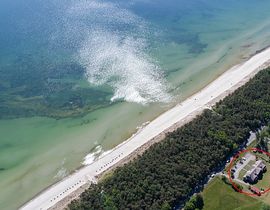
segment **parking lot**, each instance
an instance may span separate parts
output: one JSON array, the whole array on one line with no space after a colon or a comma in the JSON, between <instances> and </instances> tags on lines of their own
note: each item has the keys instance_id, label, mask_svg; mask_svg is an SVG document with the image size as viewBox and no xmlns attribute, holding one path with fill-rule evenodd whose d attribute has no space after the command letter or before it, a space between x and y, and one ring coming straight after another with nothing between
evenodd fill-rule
<instances>
[{"instance_id":1,"label":"parking lot","mask_svg":"<svg viewBox=\"0 0 270 210\"><path fill-rule=\"evenodd\" d=\"M243 181L242 179L244 174L249 170L249 166L250 162L253 163L256 159L256 158L253 154L249 153L247 153L243 158L239 159L234 167L232 167L231 171L233 172L235 180L240 182L243 183Z\"/></svg>"}]
</instances>

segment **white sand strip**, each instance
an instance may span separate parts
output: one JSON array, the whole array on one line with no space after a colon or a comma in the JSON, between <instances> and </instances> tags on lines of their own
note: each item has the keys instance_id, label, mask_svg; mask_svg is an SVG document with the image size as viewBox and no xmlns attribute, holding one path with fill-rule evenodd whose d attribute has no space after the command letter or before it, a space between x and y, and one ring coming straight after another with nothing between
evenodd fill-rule
<instances>
[{"instance_id":1,"label":"white sand strip","mask_svg":"<svg viewBox=\"0 0 270 210\"><path fill-rule=\"evenodd\" d=\"M256 73L260 70L260 67L268 62L270 58L270 49L268 49L256 55L244 63L234 67L226 72L199 92L194 95L175 107L166 112L150 123L137 134L132 137L122 144L113 149L110 153L97 160L90 165L86 166L45 190L38 195L19 209L28 210L42 210L47 209L53 206L58 202L66 197L89 181L95 181L95 176L99 175L124 158L128 156L137 149L148 142L155 137L175 124L186 119L192 115L196 114L209 106L214 101L223 97L245 83Z\"/></svg>"}]
</instances>

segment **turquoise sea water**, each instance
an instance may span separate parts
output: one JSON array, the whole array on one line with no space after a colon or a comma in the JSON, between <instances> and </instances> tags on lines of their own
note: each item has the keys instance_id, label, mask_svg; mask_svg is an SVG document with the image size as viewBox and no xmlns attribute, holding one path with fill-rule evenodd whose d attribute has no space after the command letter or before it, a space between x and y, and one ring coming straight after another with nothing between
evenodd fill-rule
<instances>
[{"instance_id":1,"label":"turquoise sea water","mask_svg":"<svg viewBox=\"0 0 270 210\"><path fill-rule=\"evenodd\" d=\"M227 0L223 1L213 0L171 0L165 1L135 0L129 1L119 0L109 1L87 0L53 0L43 1L39 0L13 1L1 0L0 5L0 175L0 209L15 209L34 195L82 165L85 156L97 150L107 151L133 134L142 123L153 119L172 106L200 89L230 67L243 61L259 50L270 44L270 18L269 14L270 2L266 0ZM61 111L65 114L86 105L88 111L76 117L61 118L51 118L48 113ZM93 160L91 155L87 161Z\"/></svg>"}]
</instances>

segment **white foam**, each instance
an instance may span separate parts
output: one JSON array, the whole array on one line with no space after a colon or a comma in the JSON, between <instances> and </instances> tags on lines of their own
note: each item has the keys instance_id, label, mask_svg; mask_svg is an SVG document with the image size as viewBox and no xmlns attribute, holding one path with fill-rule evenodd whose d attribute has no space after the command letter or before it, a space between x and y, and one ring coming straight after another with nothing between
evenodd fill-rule
<instances>
[{"instance_id":1,"label":"white foam","mask_svg":"<svg viewBox=\"0 0 270 210\"><path fill-rule=\"evenodd\" d=\"M55 24L58 25L57 30L51 35L52 42L60 45L75 51L74 59L85 68L85 75L90 83L95 86L106 85L110 86L113 93L111 101L121 100L145 104L153 102L167 102L171 101L171 96L168 92L168 85L164 77L163 72L154 58L149 54L149 41L156 32L147 22L127 9L129 3L124 3L126 8L119 4L98 0L68 0L60 16L55 17Z\"/></svg>"},{"instance_id":2,"label":"white foam","mask_svg":"<svg viewBox=\"0 0 270 210\"><path fill-rule=\"evenodd\" d=\"M101 146L99 145L95 147L93 152L88 154L89 155L86 155L82 164L84 165L88 165L94 162L103 152L103 150Z\"/></svg>"},{"instance_id":3,"label":"white foam","mask_svg":"<svg viewBox=\"0 0 270 210\"><path fill-rule=\"evenodd\" d=\"M79 52L79 60L86 70L86 75L90 83L97 85L102 85L106 84L111 86L115 92L111 100L113 101L121 99L131 102L143 103L144 104L148 102L167 102L171 100L171 96L167 92L167 86L163 78L162 72L153 59L152 59L145 53L147 45L145 39L135 39L129 36L122 37L118 34L105 31L96 31L93 33L89 34L89 38L85 41L83 46Z\"/></svg>"},{"instance_id":4,"label":"white foam","mask_svg":"<svg viewBox=\"0 0 270 210\"><path fill-rule=\"evenodd\" d=\"M90 1L84 0L72 4L67 11L68 22L75 26L82 41L76 57L81 65L86 69L85 75L91 84L96 85L108 85L112 88L114 93L110 101L122 100L145 104L151 102L167 102L171 100L171 97L168 93L168 87L162 73L162 71L155 60L149 56L147 50L148 46L147 41L150 34L145 21L128 10L120 7L119 5L102 1L98 1L94 0ZM73 31L71 34L76 35ZM70 25L68 28L72 28Z\"/></svg>"},{"instance_id":5,"label":"white foam","mask_svg":"<svg viewBox=\"0 0 270 210\"><path fill-rule=\"evenodd\" d=\"M85 156L84 161L81 163L84 165L89 165L98 159L102 158L103 157L112 151L113 150L110 150L104 151L101 145L99 145L95 147L94 152L90 153L89 154Z\"/></svg>"}]
</instances>

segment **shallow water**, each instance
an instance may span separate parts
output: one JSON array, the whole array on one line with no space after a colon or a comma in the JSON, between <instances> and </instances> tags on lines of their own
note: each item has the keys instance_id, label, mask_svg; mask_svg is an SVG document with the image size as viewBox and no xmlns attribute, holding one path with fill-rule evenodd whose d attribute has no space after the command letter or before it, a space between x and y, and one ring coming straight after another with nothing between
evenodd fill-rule
<instances>
[{"instance_id":1,"label":"shallow water","mask_svg":"<svg viewBox=\"0 0 270 210\"><path fill-rule=\"evenodd\" d=\"M61 0L37 1L30 0L26 2L2 0L0 4L0 24L2 29L0 35L0 88L1 104L9 102L10 106L19 106L21 102L30 106L29 97L36 98L48 96L53 105L66 98L62 96L80 87L85 88L85 99L94 109L83 117L77 117L56 120L48 117L31 117L0 120L0 209L15 209L38 192L80 166L87 154L100 150L107 151L133 134L142 123L151 120L178 102L186 98L206 85L227 69L243 61L260 49L270 45L270 17L268 13L269 1L242 0L236 1L203 0L195 1L182 0L154 1L143 0L123 1L83 1ZM29 85L31 94L26 91ZM42 86L44 80L48 82Z\"/></svg>"}]
</instances>

